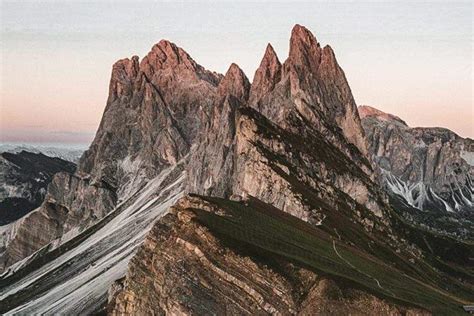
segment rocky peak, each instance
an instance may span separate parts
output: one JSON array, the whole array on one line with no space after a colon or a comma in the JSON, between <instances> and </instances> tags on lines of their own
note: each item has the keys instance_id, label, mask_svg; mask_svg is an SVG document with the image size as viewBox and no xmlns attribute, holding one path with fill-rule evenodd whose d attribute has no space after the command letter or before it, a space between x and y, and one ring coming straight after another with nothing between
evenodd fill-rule
<instances>
[{"instance_id":1,"label":"rocky peak","mask_svg":"<svg viewBox=\"0 0 474 316\"><path fill-rule=\"evenodd\" d=\"M110 93L102 119L94 140L88 150L81 157L75 174L60 173L55 176L48 189L44 203L35 211L28 215L28 220L22 223L18 229L18 233L6 248L5 255L7 265L27 256L51 241L72 230L71 236L92 225L113 210L118 202L125 200L139 188L164 170L174 166L187 155L209 116L217 98L217 88L222 76L207 70L195 62L185 51L174 44L164 40L156 44L140 63L138 57L120 60L114 64L110 82ZM41 227L41 231L29 229L34 226Z\"/></svg>"},{"instance_id":2,"label":"rocky peak","mask_svg":"<svg viewBox=\"0 0 474 316\"><path fill-rule=\"evenodd\" d=\"M139 72L139 60L138 56L133 56L132 58L128 58L119 60L113 65L112 70L111 78L109 86L109 100L112 101L120 96L127 95L131 93L133 81L135 80Z\"/></svg>"},{"instance_id":3,"label":"rocky peak","mask_svg":"<svg viewBox=\"0 0 474 316\"><path fill-rule=\"evenodd\" d=\"M291 33L290 44L289 56L288 60L292 65L306 68L314 72L316 72L320 62L321 56L321 50L320 46L315 37L308 29L303 26L296 24L293 28Z\"/></svg>"},{"instance_id":4,"label":"rocky peak","mask_svg":"<svg viewBox=\"0 0 474 316\"><path fill-rule=\"evenodd\" d=\"M367 150L363 131L357 111L357 107L348 83L344 73L338 64L333 50L328 46L321 48L314 35L307 28L296 24L292 31L290 42L290 51L288 59L284 62L282 78L287 81L294 106L297 112L308 122L324 133L336 126L341 129L346 140L356 146L363 155L367 155Z\"/></svg>"},{"instance_id":5,"label":"rocky peak","mask_svg":"<svg viewBox=\"0 0 474 316\"><path fill-rule=\"evenodd\" d=\"M140 65L140 70L143 71L148 78L153 78L156 73L162 74L164 72L169 75L175 75L172 77L187 77L188 80L198 80L202 79L215 86L219 83L222 76L216 73L208 71L203 67L195 62L187 52L173 43L166 40L162 40L153 46L151 51L144 57Z\"/></svg>"},{"instance_id":6,"label":"rocky peak","mask_svg":"<svg viewBox=\"0 0 474 316\"><path fill-rule=\"evenodd\" d=\"M359 115L362 120L368 117L374 117L380 120L387 121L395 121L407 126L406 122L401 119L397 116L382 111L370 106L364 105L362 105L358 107L358 109Z\"/></svg>"},{"instance_id":7,"label":"rocky peak","mask_svg":"<svg viewBox=\"0 0 474 316\"><path fill-rule=\"evenodd\" d=\"M259 67L256 71L254 77L250 93L249 104L253 106L266 94L274 89L275 85L281 80L281 70L282 66L271 44L268 44L266 48L265 53Z\"/></svg>"},{"instance_id":8,"label":"rocky peak","mask_svg":"<svg viewBox=\"0 0 474 316\"><path fill-rule=\"evenodd\" d=\"M232 63L218 87L218 91L221 96L231 95L242 101L246 101L249 97L250 85L249 81L245 74L237 64Z\"/></svg>"},{"instance_id":9,"label":"rocky peak","mask_svg":"<svg viewBox=\"0 0 474 316\"><path fill-rule=\"evenodd\" d=\"M369 152L373 155L373 159L382 174L381 183L393 198L412 208L406 210L408 219L421 222L429 228L446 233L453 233L457 237L470 238L472 230L472 214L474 210L473 182L474 176L474 165L468 157L474 157L474 142L468 139L464 139L451 131L443 128L410 128L402 119L369 106L360 106L359 109L369 146ZM447 224L446 218L450 218L457 225ZM413 211L414 208L425 212Z\"/></svg>"},{"instance_id":10,"label":"rocky peak","mask_svg":"<svg viewBox=\"0 0 474 316\"><path fill-rule=\"evenodd\" d=\"M175 67L179 65L185 65L189 69L195 71L197 68L197 64L184 50L172 43L167 40L162 40L153 46L151 52L147 56L149 60L155 62L159 69L160 68Z\"/></svg>"}]
</instances>

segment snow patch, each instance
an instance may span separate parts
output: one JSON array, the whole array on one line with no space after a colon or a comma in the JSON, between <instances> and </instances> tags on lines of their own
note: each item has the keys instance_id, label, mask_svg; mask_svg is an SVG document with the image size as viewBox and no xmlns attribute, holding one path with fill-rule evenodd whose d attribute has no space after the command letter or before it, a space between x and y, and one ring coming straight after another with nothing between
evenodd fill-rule
<instances>
[{"instance_id":1,"label":"snow patch","mask_svg":"<svg viewBox=\"0 0 474 316\"><path fill-rule=\"evenodd\" d=\"M456 184L459 190L455 192L451 189L450 199L443 199L443 198L433 191L431 187L426 186L423 182L409 183L403 181L387 170L382 170L388 188L394 193L400 196L411 206L420 210L425 210L425 205L429 202L443 205L447 212L453 212L460 211L465 206L471 207L473 205L473 201L469 200L464 194L459 184ZM451 206L448 200L451 200L455 204ZM471 186L469 182L467 186Z\"/></svg>"}]
</instances>

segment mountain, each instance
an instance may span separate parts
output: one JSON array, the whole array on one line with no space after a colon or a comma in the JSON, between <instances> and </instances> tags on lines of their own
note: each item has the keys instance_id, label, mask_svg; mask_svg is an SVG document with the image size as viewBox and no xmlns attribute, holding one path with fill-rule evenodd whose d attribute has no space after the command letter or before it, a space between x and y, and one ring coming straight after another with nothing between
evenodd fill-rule
<instances>
[{"instance_id":1,"label":"mountain","mask_svg":"<svg viewBox=\"0 0 474 316\"><path fill-rule=\"evenodd\" d=\"M413 221L440 232L452 234L458 237L473 239L474 225L474 140L460 137L448 129L440 128L411 128L401 119L368 106L360 106L359 111L369 144L369 148L374 160L381 170L382 181L393 198L401 202L400 208L404 210L404 215Z\"/></svg>"},{"instance_id":2,"label":"mountain","mask_svg":"<svg viewBox=\"0 0 474 316\"><path fill-rule=\"evenodd\" d=\"M55 174L61 172L74 172L76 166L74 163L54 157L49 157L40 153L34 153L22 151L16 154L5 152L0 154L0 265L4 264L6 248L9 243L18 224L24 216L40 206L44 199L46 194L48 185L50 184Z\"/></svg>"},{"instance_id":3,"label":"mountain","mask_svg":"<svg viewBox=\"0 0 474 316\"><path fill-rule=\"evenodd\" d=\"M41 207L21 220L7 249L8 260L0 280L0 313L87 314L106 311L111 314L255 314L280 313L284 314L365 313L460 313L460 305L469 303L473 289L472 244L416 227L402 217L378 183L379 172L372 159L357 108L346 78L330 46L322 47L311 32L297 24L292 30L288 57L282 64L270 44L251 84L239 66L232 63L225 75L210 72L194 61L185 51L169 41L161 40L140 62L138 57L120 60L113 66L106 108L94 141L81 158L75 175L56 175ZM30 229L39 225L43 231Z\"/></svg>"},{"instance_id":4,"label":"mountain","mask_svg":"<svg viewBox=\"0 0 474 316\"><path fill-rule=\"evenodd\" d=\"M47 156L60 158L63 160L69 161L74 163L78 162L85 149L80 145L61 145L63 146L55 145L23 144L8 143L0 144L0 152L16 153L20 153L22 151L26 151L34 153L41 153Z\"/></svg>"},{"instance_id":5,"label":"mountain","mask_svg":"<svg viewBox=\"0 0 474 316\"><path fill-rule=\"evenodd\" d=\"M49 157L45 155L23 151L16 154L5 152L0 154L0 225L5 225L23 216L40 205L45 196L47 187L55 173L62 172L74 172L75 168L75 164L58 158Z\"/></svg>"}]
</instances>

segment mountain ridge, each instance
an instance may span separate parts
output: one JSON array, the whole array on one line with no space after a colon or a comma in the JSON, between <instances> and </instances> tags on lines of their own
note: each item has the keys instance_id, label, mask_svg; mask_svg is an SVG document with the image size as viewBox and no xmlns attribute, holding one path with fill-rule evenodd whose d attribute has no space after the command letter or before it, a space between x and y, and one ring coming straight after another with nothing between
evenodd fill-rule
<instances>
[{"instance_id":1,"label":"mountain ridge","mask_svg":"<svg viewBox=\"0 0 474 316\"><path fill-rule=\"evenodd\" d=\"M468 138L463 138L446 128L417 127L411 128L401 119L393 115L385 113L372 107L363 106L359 108L373 158L381 170L381 185L385 186L387 191L393 198L401 200L407 217L441 233L449 233L461 238L472 239L471 231L474 227L474 187L472 179L474 178L474 163L469 159L470 155L474 155L474 141Z\"/></svg>"},{"instance_id":2,"label":"mountain ridge","mask_svg":"<svg viewBox=\"0 0 474 316\"><path fill-rule=\"evenodd\" d=\"M281 64L270 44L266 49L252 85L237 64L231 64L225 75L216 74L199 65L185 51L169 41L161 40L141 61L136 57L120 60L113 66L106 109L94 140L82 157L76 174L56 175L41 208L22 221L10 246L12 257L0 279L1 312L16 313L100 312L106 305L109 313L237 312L260 313L282 312L290 314L356 310L367 302L375 312L456 312L460 304L469 302L473 273L467 264L472 245L414 227L403 218L378 183L378 171L346 77L329 46L322 48L312 33L301 25L295 25L291 33L289 57ZM210 283L230 294L237 303L227 309L211 298ZM25 228L38 223L52 231L42 232ZM402 281L408 282L415 292L405 292ZM324 309L310 303L312 298L319 299ZM281 286L283 293L268 285L273 281ZM40 242L26 246L26 241L39 238ZM173 273L164 273L163 266L169 266ZM250 268L242 271L236 262ZM251 279L260 274L262 279Z\"/></svg>"}]
</instances>

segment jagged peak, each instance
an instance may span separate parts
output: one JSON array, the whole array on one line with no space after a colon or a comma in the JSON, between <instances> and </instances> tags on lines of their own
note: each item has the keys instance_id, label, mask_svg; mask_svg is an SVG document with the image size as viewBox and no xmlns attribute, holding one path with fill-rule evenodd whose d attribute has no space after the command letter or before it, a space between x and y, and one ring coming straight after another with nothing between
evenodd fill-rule
<instances>
[{"instance_id":1,"label":"jagged peak","mask_svg":"<svg viewBox=\"0 0 474 316\"><path fill-rule=\"evenodd\" d=\"M309 45L313 45L318 43L314 35L305 27L299 24L295 24L291 32L291 40L290 38L291 43L303 42Z\"/></svg>"},{"instance_id":2,"label":"jagged peak","mask_svg":"<svg viewBox=\"0 0 474 316\"><path fill-rule=\"evenodd\" d=\"M152 47L151 51L145 56L140 64L140 70L144 72L147 76L151 76L158 71L165 70L174 73L189 73L197 78L208 82L214 86L217 86L223 75L213 72L207 70L196 62L186 51L172 42L165 39L162 39Z\"/></svg>"},{"instance_id":3,"label":"jagged peak","mask_svg":"<svg viewBox=\"0 0 474 316\"><path fill-rule=\"evenodd\" d=\"M281 70L282 66L280 61L271 44L268 43L263 57L259 67L255 72L254 79L252 85L250 94L249 103L251 105L258 102L265 94L272 90L276 84L280 81L281 77Z\"/></svg>"},{"instance_id":4,"label":"jagged peak","mask_svg":"<svg viewBox=\"0 0 474 316\"><path fill-rule=\"evenodd\" d=\"M112 99L123 94L127 94L133 81L137 76L139 72L139 56L132 56L131 58L127 58L119 60L113 64L111 77L109 87L109 95Z\"/></svg>"},{"instance_id":5,"label":"jagged peak","mask_svg":"<svg viewBox=\"0 0 474 316\"><path fill-rule=\"evenodd\" d=\"M296 24L293 28L291 33L290 44L289 58L288 59L293 65L307 66L314 70L316 70L319 64L321 56L321 48L316 38L306 27Z\"/></svg>"},{"instance_id":6,"label":"jagged peak","mask_svg":"<svg viewBox=\"0 0 474 316\"><path fill-rule=\"evenodd\" d=\"M338 66L334 51L333 50L331 46L327 45L323 48L322 52L321 63L324 63L329 65L332 67L336 67Z\"/></svg>"},{"instance_id":7,"label":"jagged peak","mask_svg":"<svg viewBox=\"0 0 474 316\"><path fill-rule=\"evenodd\" d=\"M249 81L247 77L241 68L236 64L232 63L220 83L218 89L220 95L231 95L237 98L242 101L246 101L249 95L250 85Z\"/></svg>"},{"instance_id":8,"label":"jagged peak","mask_svg":"<svg viewBox=\"0 0 474 316\"><path fill-rule=\"evenodd\" d=\"M260 65L261 66L267 64L271 65L275 64L277 65L281 65L281 64L275 51L273 47L269 42L266 47L265 53Z\"/></svg>"},{"instance_id":9,"label":"jagged peak","mask_svg":"<svg viewBox=\"0 0 474 316\"><path fill-rule=\"evenodd\" d=\"M184 65L191 70L195 71L199 69L197 64L184 49L169 41L164 39L163 39L153 46L151 50L143 60L142 63L152 63L161 68L170 67L175 67L178 65Z\"/></svg>"},{"instance_id":10,"label":"jagged peak","mask_svg":"<svg viewBox=\"0 0 474 316\"><path fill-rule=\"evenodd\" d=\"M380 120L385 121L395 121L401 123L406 126L408 126L405 121L404 121L400 118L399 117L392 114L387 113L373 107L365 105L360 105L362 106L358 106L358 110L360 118L363 119L367 117L374 117Z\"/></svg>"},{"instance_id":11,"label":"jagged peak","mask_svg":"<svg viewBox=\"0 0 474 316\"><path fill-rule=\"evenodd\" d=\"M135 55L130 58L127 58L121 59L114 63L112 69L112 79L113 77L122 76L133 77L137 75L139 66L139 57Z\"/></svg>"}]
</instances>

